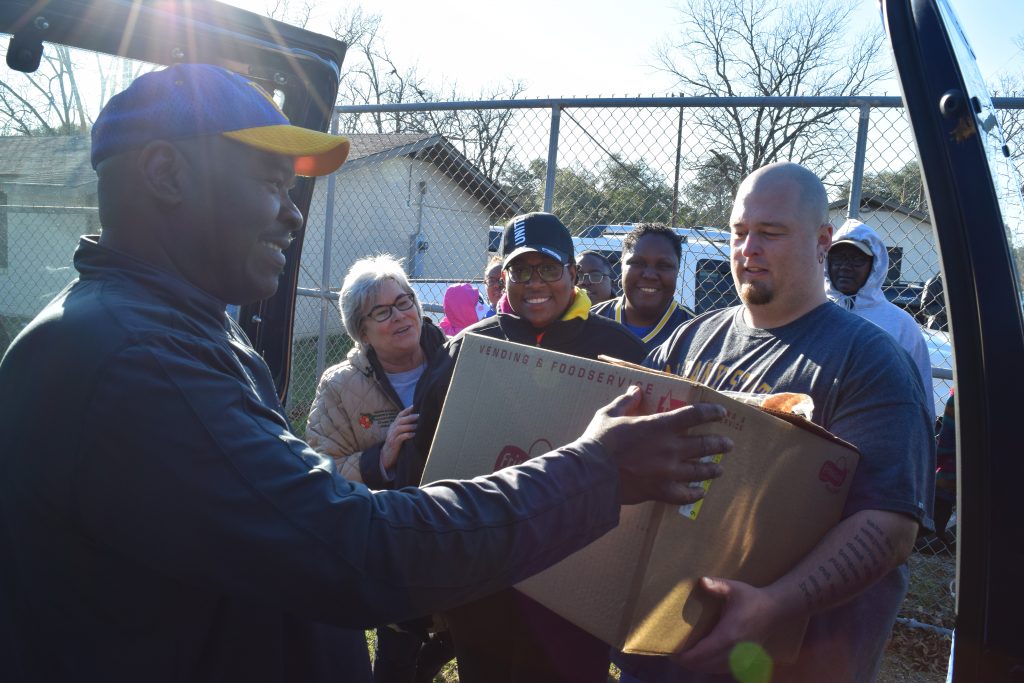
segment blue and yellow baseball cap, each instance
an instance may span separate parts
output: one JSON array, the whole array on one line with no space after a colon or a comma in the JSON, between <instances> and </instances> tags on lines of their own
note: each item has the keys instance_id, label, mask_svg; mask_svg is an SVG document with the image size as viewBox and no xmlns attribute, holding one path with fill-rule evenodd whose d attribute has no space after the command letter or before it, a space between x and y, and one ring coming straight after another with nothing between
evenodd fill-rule
<instances>
[{"instance_id":1,"label":"blue and yellow baseball cap","mask_svg":"<svg viewBox=\"0 0 1024 683\"><path fill-rule=\"evenodd\" d=\"M329 174L339 168L348 156L350 145L349 139L292 125L267 92L256 83L223 68L205 64L179 64L138 77L127 89L111 98L101 111L92 128L91 165L95 169L103 160L132 148L142 146L154 140L176 140L218 134L248 146L273 153L294 157L296 174L300 176L319 176Z\"/></svg>"}]
</instances>

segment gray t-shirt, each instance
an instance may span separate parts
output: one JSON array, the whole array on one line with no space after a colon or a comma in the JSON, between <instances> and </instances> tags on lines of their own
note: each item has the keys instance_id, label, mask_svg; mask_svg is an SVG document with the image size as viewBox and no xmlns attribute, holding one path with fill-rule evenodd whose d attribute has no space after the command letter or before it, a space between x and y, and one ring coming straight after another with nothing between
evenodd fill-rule
<instances>
[{"instance_id":1,"label":"gray t-shirt","mask_svg":"<svg viewBox=\"0 0 1024 683\"><path fill-rule=\"evenodd\" d=\"M426 367L426 362L411 370L397 373L386 373L388 380L401 400L403 409L410 406L413 401L416 386Z\"/></svg>"},{"instance_id":2,"label":"gray t-shirt","mask_svg":"<svg viewBox=\"0 0 1024 683\"><path fill-rule=\"evenodd\" d=\"M920 376L906 352L882 329L828 302L789 324L775 329L755 329L744 322L742 306L705 314L684 325L649 355L645 365L668 370L720 390L755 392L797 392L809 394L814 402L813 421L858 448L861 455L844 512L844 518L862 510L874 509L905 513L930 529L935 464L934 439ZM873 681L898 608L906 592L908 575L905 565L892 572L853 601L812 618L797 665L777 667L773 681L803 681L832 680ZM658 671L643 672L641 681L693 681L705 679L677 670L670 672L661 664Z\"/></svg>"}]
</instances>

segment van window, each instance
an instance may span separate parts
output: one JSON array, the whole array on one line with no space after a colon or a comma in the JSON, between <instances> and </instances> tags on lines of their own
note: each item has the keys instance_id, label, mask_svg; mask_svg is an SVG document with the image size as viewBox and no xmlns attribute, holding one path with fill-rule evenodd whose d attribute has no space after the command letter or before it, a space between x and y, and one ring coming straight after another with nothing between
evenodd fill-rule
<instances>
[{"instance_id":1,"label":"van window","mask_svg":"<svg viewBox=\"0 0 1024 683\"><path fill-rule=\"evenodd\" d=\"M694 311L698 314L739 304L739 300L733 284L729 262L721 260L703 259L698 261L696 270L694 287L695 295Z\"/></svg>"}]
</instances>

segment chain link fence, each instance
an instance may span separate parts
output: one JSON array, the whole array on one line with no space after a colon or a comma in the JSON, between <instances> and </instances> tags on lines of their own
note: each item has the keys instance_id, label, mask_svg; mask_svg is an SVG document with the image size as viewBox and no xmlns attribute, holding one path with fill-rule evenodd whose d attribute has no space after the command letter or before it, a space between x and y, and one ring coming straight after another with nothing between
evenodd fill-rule
<instances>
[{"instance_id":1,"label":"chain link fence","mask_svg":"<svg viewBox=\"0 0 1024 683\"><path fill-rule=\"evenodd\" d=\"M678 227L685 238L684 257L676 293L679 302L698 312L735 304L729 267L728 218L738 181L757 166L788 158L816 170L829 189L831 221L838 228L849 216L875 227L889 250L890 267L885 287L888 298L915 316L928 343L933 369L932 391L936 414L940 416L952 385L952 347L946 325L938 258L911 131L898 98L666 98L662 99L579 99L339 107L334 126L353 140L350 161L327 182L319 183L308 220L296 321L290 407L300 429L322 368L341 361L350 345L340 325L335 302L345 271L359 258L383 252L400 258L430 316L441 319L444 290L453 283L472 282L486 295L482 280L496 228L518 213L545 209L559 215L576 236L577 252L594 248L617 260L623 235L633 223L655 221ZM900 619L905 623L948 633L954 619L955 543L926 536L911 561L913 584ZM773 118L780 145L749 139L746 158L722 143L732 121L749 120L752 115ZM996 99L1001 117L1021 117L1024 99Z\"/></svg>"},{"instance_id":2,"label":"chain link fence","mask_svg":"<svg viewBox=\"0 0 1024 683\"><path fill-rule=\"evenodd\" d=\"M856 216L876 229L888 247L891 262L886 293L918 318L932 354L935 413L940 414L951 385L952 349L947 331L938 261L909 125L897 98L664 98L473 102L338 108L333 126L353 139L350 160L337 173L318 181L308 218L298 293L288 410L301 435L317 381L324 368L341 361L352 345L341 326L336 303L340 283L353 261L380 252L400 257L430 315L440 320L443 293L451 283L468 282L481 286L495 227L518 213L543 209L558 214L576 235L577 250L596 249L616 258L631 223L655 221L678 227L685 238L683 267L677 284L678 301L698 312L735 303L728 262L728 216L738 181L755 167L785 158L803 163L821 175L829 191L834 225ZM88 136L0 137L0 158L17 161L17 172L0 173L0 350L74 275L70 260L80 234L99 232L95 176L88 164ZM954 544L928 537L911 560L914 582L901 619L943 630L953 627ZM1024 98L998 98L995 105L1004 122L1020 122ZM774 121L769 140L747 136L741 123L755 117ZM1009 149L1019 169L1023 157Z\"/></svg>"}]
</instances>

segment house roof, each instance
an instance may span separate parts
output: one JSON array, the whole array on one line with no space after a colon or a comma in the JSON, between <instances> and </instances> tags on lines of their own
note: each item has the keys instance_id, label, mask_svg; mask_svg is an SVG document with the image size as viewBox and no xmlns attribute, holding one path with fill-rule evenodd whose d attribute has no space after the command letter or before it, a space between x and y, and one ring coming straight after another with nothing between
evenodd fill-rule
<instances>
[{"instance_id":1,"label":"house roof","mask_svg":"<svg viewBox=\"0 0 1024 683\"><path fill-rule=\"evenodd\" d=\"M442 135L412 134L350 134L351 148L349 159L340 173L391 158L406 157L421 159L433 164L493 212L502 215L515 215L523 211L522 207L496 184L491 181ZM68 136L0 136L0 158L5 159L0 174L0 183L41 184L68 187L95 185L96 175L90 164L90 135L72 135Z\"/></svg>"},{"instance_id":2,"label":"house roof","mask_svg":"<svg viewBox=\"0 0 1024 683\"><path fill-rule=\"evenodd\" d=\"M339 171L341 173L394 158L405 157L423 160L436 166L466 191L475 197L495 214L509 216L523 213L523 207L500 187L485 176L482 171L443 136L438 134L413 134L345 134L350 138L351 148L349 159Z\"/></svg>"},{"instance_id":3,"label":"house roof","mask_svg":"<svg viewBox=\"0 0 1024 683\"><path fill-rule=\"evenodd\" d=\"M919 221L930 222L930 216L927 211L923 211L917 208L907 206L893 200L875 195L865 195L861 197L860 206L861 209L888 211L897 213L901 213ZM845 198L833 202L829 204L829 209L831 210L847 208L850 199Z\"/></svg>"},{"instance_id":4,"label":"house roof","mask_svg":"<svg viewBox=\"0 0 1024 683\"><path fill-rule=\"evenodd\" d=\"M86 135L66 136L0 136L0 156L4 161L0 171L0 183L37 184L70 187L95 185L96 175L90 164L90 137Z\"/></svg>"}]
</instances>

